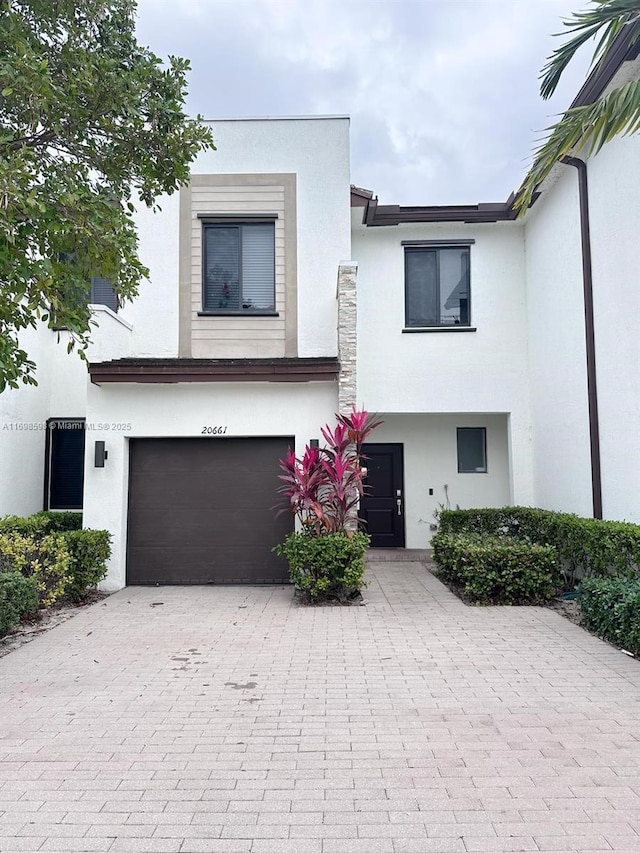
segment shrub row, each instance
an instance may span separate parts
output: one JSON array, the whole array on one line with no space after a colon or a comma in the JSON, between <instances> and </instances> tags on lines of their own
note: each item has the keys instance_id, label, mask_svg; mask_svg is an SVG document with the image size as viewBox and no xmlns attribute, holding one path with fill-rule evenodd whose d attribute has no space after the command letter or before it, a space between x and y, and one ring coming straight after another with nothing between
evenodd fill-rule
<instances>
[{"instance_id":1,"label":"shrub row","mask_svg":"<svg viewBox=\"0 0 640 853\"><path fill-rule=\"evenodd\" d=\"M574 579L582 577L637 576L640 565L640 526L630 523L584 518L571 514L526 507L505 507L494 509L445 510L440 514L439 527L442 534L480 534L492 536L507 536L520 541L527 541L537 544L554 546L563 570L569 578Z\"/></svg>"},{"instance_id":2,"label":"shrub row","mask_svg":"<svg viewBox=\"0 0 640 853\"><path fill-rule=\"evenodd\" d=\"M4 589L0 617L0 624L15 625L17 613L30 612L21 609L26 587L14 581L16 574L28 581L28 589L36 592L36 608L50 606L63 597L78 603L106 575L106 564L110 555L111 537L107 531L77 528L82 519L78 513L40 513L26 518L11 516L0 519L0 578Z\"/></svg>"},{"instance_id":3,"label":"shrub row","mask_svg":"<svg viewBox=\"0 0 640 853\"><path fill-rule=\"evenodd\" d=\"M82 529L82 514L78 512L64 511L57 512L49 511L44 511L25 517L11 515L0 518L0 533L9 532L20 533L27 536L41 537L49 533L56 533Z\"/></svg>"},{"instance_id":4,"label":"shrub row","mask_svg":"<svg viewBox=\"0 0 640 853\"><path fill-rule=\"evenodd\" d=\"M599 636L636 655L640 655L640 579L618 578L591 578L584 580L581 586L580 603L585 627Z\"/></svg>"},{"instance_id":5,"label":"shrub row","mask_svg":"<svg viewBox=\"0 0 640 853\"><path fill-rule=\"evenodd\" d=\"M16 626L24 615L34 612L38 609L38 594L35 581L31 578L26 578L19 572L0 572L0 636Z\"/></svg>"},{"instance_id":6,"label":"shrub row","mask_svg":"<svg viewBox=\"0 0 640 853\"><path fill-rule=\"evenodd\" d=\"M558 568L556 550L551 546L524 542L504 536L494 537L469 534L455 534L440 532L432 540L433 556L440 569L440 578L462 587L465 596L473 602L483 604L537 604L545 602L555 595L561 586L561 576Z\"/></svg>"}]
</instances>

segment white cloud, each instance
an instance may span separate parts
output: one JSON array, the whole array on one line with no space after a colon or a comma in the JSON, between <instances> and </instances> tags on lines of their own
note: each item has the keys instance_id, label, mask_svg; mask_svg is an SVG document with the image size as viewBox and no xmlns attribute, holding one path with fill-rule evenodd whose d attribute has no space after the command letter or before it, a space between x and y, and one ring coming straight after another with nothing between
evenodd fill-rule
<instances>
[{"instance_id":1,"label":"white cloud","mask_svg":"<svg viewBox=\"0 0 640 853\"><path fill-rule=\"evenodd\" d=\"M567 106L582 81L587 67L584 60L568 71L556 99L545 105L538 96L538 71L554 44L550 34L560 29L560 18L572 12L574 0L237 0L139 0L139 36L159 54L175 53L191 58L193 66L189 105L192 111L214 116L343 113L352 115L352 175L355 183L375 189L383 202L407 204L458 203L504 199L521 180L537 131L549 124L549 116Z\"/></svg>"}]
</instances>

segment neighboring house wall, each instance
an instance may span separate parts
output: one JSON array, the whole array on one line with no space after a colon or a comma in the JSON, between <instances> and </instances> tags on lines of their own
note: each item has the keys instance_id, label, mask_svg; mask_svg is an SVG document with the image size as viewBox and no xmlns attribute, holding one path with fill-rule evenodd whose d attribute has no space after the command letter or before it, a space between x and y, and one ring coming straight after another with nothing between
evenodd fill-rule
<instances>
[{"instance_id":1,"label":"neighboring house wall","mask_svg":"<svg viewBox=\"0 0 640 853\"><path fill-rule=\"evenodd\" d=\"M361 225L362 211L354 209L353 257L358 261L358 401L370 409L384 413L503 413L509 416L508 452L511 456L512 499L519 503L533 503L533 493L527 358L526 307L525 303L523 229L519 223L408 225L367 228ZM474 239L470 252L471 290L471 324L477 331L448 330L433 332L403 333L405 322L404 240L445 241L455 239ZM477 501L485 503L481 491Z\"/></svg>"},{"instance_id":2,"label":"neighboring house wall","mask_svg":"<svg viewBox=\"0 0 640 853\"><path fill-rule=\"evenodd\" d=\"M87 367L76 352L68 353L69 334L65 332L56 333L41 326L22 334L21 340L30 357L37 365L37 387L22 385L17 389L8 389L0 395L0 516L7 514L26 515L43 510L45 453L47 422L51 418L84 418L86 407Z\"/></svg>"},{"instance_id":3,"label":"neighboring house wall","mask_svg":"<svg viewBox=\"0 0 640 853\"><path fill-rule=\"evenodd\" d=\"M597 375L600 422L603 512L605 517L640 523L640 270L637 241L640 234L640 135L612 140L597 156L588 160Z\"/></svg>"},{"instance_id":4,"label":"neighboring house wall","mask_svg":"<svg viewBox=\"0 0 640 853\"><path fill-rule=\"evenodd\" d=\"M589 516L592 512L583 285L577 169L567 165L555 168L556 180L547 187L527 217L525 234L536 501L539 505ZM640 312L640 279L632 235L640 234L640 136L612 140L598 155L587 159L601 461L603 517L640 522L640 348L637 323Z\"/></svg>"},{"instance_id":5,"label":"neighboring house wall","mask_svg":"<svg viewBox=\"0 0 640 853\"><path fill-rule=\"evenodd\" d=\"M539 200L528 216L525 233L531 402L534 451L535 500L537 504L546 508L588 515L592 512L585 349L584 312L577 173L573 167L561 167L559 179L543 201Z\"/></svg>"},{"instance_id":6,"label":"neighboring house wall","mask_svg":"<svg viewBox=\"0 0 640 853\"><path fill-rule=\"evenodd\" d=\"M39 383L37 387L22 385L17 389L7 389L0 396L0 516L7 514L27 515L42 509L44 481L45 432L46 421L50 411L50 384L51 378L50 339L54 334L45 335L39 330L28 329L20 335L21 344L38 366L37 378Z\"/></svg>"}]
</instances>

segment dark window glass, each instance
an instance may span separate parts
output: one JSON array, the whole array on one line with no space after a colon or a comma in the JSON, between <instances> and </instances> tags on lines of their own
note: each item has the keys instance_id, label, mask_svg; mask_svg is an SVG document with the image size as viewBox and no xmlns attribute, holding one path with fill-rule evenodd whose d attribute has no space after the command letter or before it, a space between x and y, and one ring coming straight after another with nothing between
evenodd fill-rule
<instances>
[{"instance_id":1,"label":"dark window glass","mask_svg":"<svg viewBox=\"0 0 640 853\"><path fill-rule=\"evenodd\" d=\"M275 231L274 222L225 225L204 225L203 230L204 256L203 269L203 306L205 311L222 312L275 312Z\"/></svg>"},{"instance_id":2,"label":"dark window glass","mask_svg":"<svg viewBox=\"0 0 640 853\"><path fill-rule=\"evenodd\" d=\"M82 509L83 498L85 432L85 421L78 419L54 420L48 422L48 444L47 473L48 487L47 494L48 504L47 509L73 510Z\"/></svg>"},{"instance_id":3,"label":"dark window glass","mask_svg":"<svg viewBox=\"0 0 640 853\"><path fill-rule=\"evenodd\" d=\"M486 429L478 427L457 428L457 445L458 473L487 473L486 447Z\"/></svg>"},{"instance_id":4,"label":"dark window glass","mask_svg":"<svg viewBox=\"0 0 640 853\"><path fill-rule=\"evenodd\" d=\"M450 248L405 248L406 327L416 327L470 325L470 300L469 247L452 247Z\"/></svg>"}]
</instances>

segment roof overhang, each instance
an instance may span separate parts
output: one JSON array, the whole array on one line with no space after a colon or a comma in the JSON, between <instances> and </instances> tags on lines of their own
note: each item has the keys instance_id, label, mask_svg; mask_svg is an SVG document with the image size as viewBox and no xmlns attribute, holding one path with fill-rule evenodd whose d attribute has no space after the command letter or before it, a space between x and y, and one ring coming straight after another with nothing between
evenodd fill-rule
<instances>
[{"instance_id":1,"label":"roof overhang","mask_svg":"<svg viewBox=\"0 0 640 853\"><path fill-rule=\"evenodd\" d=\"M396 205L379 205L377 199L371 199L366 206L363 218L363 224L369 227L392 226L408 223L425 223L448 222L475 223L488 223L514 220L517 216L517 212L513 207L513 194L506 202L471 205L449 206L412 206L404 207Z\"/></svg>"},{"instance_id":2,"label":"roof overhang","mask_svg":"<svg viewBox=\"0 0 640 853\"><path fill-rule=\"evenodd\" d=\"M282 358L278 359L123 359L89 364L89 372L92 383L98 385L118 383L168 384L176 383L211 382L291 382L336 381L339 373L339 363L337 358Z\"/></svg>"}]
</instances>

